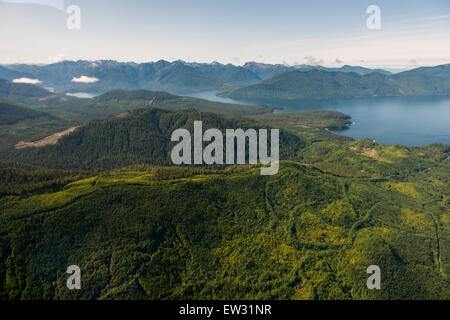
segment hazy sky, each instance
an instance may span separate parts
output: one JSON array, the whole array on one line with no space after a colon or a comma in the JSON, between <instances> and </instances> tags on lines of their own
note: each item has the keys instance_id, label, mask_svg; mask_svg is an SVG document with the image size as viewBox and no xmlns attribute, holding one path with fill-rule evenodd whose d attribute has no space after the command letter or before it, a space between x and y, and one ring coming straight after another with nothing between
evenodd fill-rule
<instances>
[{"instance_id":1,"label":"hazy sky","mask_svg":"<svg viewBox=\"0 0 450 320\"><path fill-rule=\"evenodd\" d=\"M143 62L161 59L242 64L247 61L256 61L270 63L335 65L346 64L373 66L408 66L450 63L450 0L316 0L312 1L290 0L160 0L65 0L0 0L0 63L48 63L66 59L70 60L85 59L91 60L104 59ZM60 9L71 5L78 5L81 10L81 30L69 30L65 24L70 15ZM367 7L374 4L381 8L381 30L369 30L366 25ZM4 2L35 2L55 4L55 8L42 4L10 3Z\"/></svg>"}]
</instances>

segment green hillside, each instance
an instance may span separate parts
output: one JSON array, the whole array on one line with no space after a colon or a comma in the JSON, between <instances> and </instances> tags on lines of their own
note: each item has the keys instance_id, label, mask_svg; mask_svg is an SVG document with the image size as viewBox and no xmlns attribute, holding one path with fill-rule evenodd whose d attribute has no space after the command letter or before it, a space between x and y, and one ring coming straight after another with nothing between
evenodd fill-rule
<instances>
[{"instance_id":1,"label":"green hillside","mask_svg":"<svg viewBox=\"0 0 450 320\"><path fill-rule=\"evenodd\" d=\"M71 122L63 120L50 114L25 107L21 105L14 104L6 100L4 101L0 101L0 153L10 153L12 146L21 141L33 141L41 139L59 131L66 129L75 124Z\"/></svg>"},{"instance_id":2,"label":"green hillside","mask_svg":"<svg viewBox=\"0 0 450 320\"><path fill-rule=\"evenodd\" d=\"M40 117L49 116L46 113L34 110L16 105L6 102L0 101L0 125L4 125L13 124L23 120L31 119L35 119Z\"/></svg>"},{"instance_id":3,"label":"green hillside","mask_svg":"<svg viewBox=\"0 0 450 320\"><path fill-rule=\"evenodd\" d=\"M2 114L0 128L0 152L6 153L9 159L14 159L16 153L12 149L14 145L21 141L31 142L39 140L72 127L81 125L87 120L103 118L107 116L118 116L117 121L128 121L131 110L142 108L148 110L158 108L176 112L191 109L207 112L212 112L226 116L241 116L252 119L276 128L293 129L303 131L305 140L316 139L320 135L332 140L334 136L323 131L315 131L312 127L336 129L348 127L348 116L335 112L305 112L292 115L271 114L273 108L265 106L248 106L215 102L199 99L175 96L164 92L141 91L112 91L92 99L82 99L71 97L56 96L43 101L25 98L12 100L30 104L34 109L23 107L8 101L4 101L0 110ZM142 132L148 132L152 130L148 128ZM305 128L305 124L312 126ZM0 155L0 159L6 157ZM114 149L121 147L117 145Z\"/></svg>"},{"instance_id":4,"label":"green hillside","mask_svg":"<svg viewBox=\"0 0 450 320\"><path fill-rule=\"evenodd\" d=\"M254 121L235 118L227 118L211 113L205 113L192 110L174 112L153 108L135 110L124 116L107 118L109 119L88 122L69 135L62 137L57 144L38 148L29 148L9 151L0 155L3 159L12 160L53 168L68 169L113 169L138 164L171 165L170 153L174 144L170 140L173 131L180 128L185 128L193 132L193 121L202 121L204 130L211 128L217 128L223 130L230 128L241 128L245 130L249 128L266 128L268 127ZM285 159L295 159L297 153L306 144L296 135L289 132L282 131L280 135L280 158Z\"/></svg>"},{"instance_id":5,"label":"green hillside","mask_svg":"<svg viewBox=\"0 0 450 320\"><path fill-rule=\"evenodd\" d=\"M262 114L271 112L275 109L269 106L257 105L254 106L216 102L201 99L177 96L165 92L141 90L114 90L91 99L79 98L63 95L54 95L44 99L31 98L22 96L8 97L14 103L19 103L31 106L35 109L48 113L68 121L82 122L87 120L100 119L110 116L122 114L135 109L156 107L157 108L175 111L195 108L200 111L216 113L231 116L241 116Z\"/></svg>"},{"instance_id":6,"label":"green hillside","mask_svg":"<svg viewBox=\"0 0 450 320\"><path fill-rule=\"evenodd\" d=\"M95 112L95 110L104 110L110 112L114 111L116 114L122 111L132 110L137 108L148 107L153 107L171 111L176 111L190 109L195 109L204 112L213 112L219 114L230 116L247 116L271 113L274 109L273 107L256 105L245 105L216 102L202 99L178 96L163 92L148 91L144 90L130 91L117 90L106 93L87 102L82 108L83 111L90 112Z\"/></svg>"},{"instance_id":7,"label":"green hillside","mask_svg":"<svg viewBox=\"0 0 450 320\"><path fill-rule=\"evenodd\" d=\"M450 175L450 146L438 144L410 148L400 145L385 146L367 139L355 140L330 132L348 126L349 116L337 112L321 111L292 114L273 114L262 111L271 108L210 103L205 100L180 97L161 92L138 91L134 92L117 91L92 99L49 100L32 107L46 111L65 106L59 113L72 120L110 113L110 118L86 121L71 134L64 136L54 145L16 150L1 141L0 162L0 300L5 299L450 299ZM202 120L205 128L281 128L280 147L281 160L279 174L261 177L258 166L171 167L170 156L172 131L179 128L192 129L194 120ZM4 114L12 113L20 121L0 126L0 133L16 140L21 135L43 134L47 130L56 130L58 124L45 121L31 110L9 105ZM74 264L82 269L82 291L66 289L67 267ZM366 267L374 264L380 266L382 273L382 290L368 290ZM190 109L198 106L213 113ZM69 110L79 102L79 109Z\"/></svg>"},{"instance_id":8,"label":"green hillside","mask_svg":"<svg viewBox=\"0 0 450 320\"><path fill-rule=\"evenodd\" d=\"M393 79L401 88L402 93L409 95L443 95L441 94L450 95L450 71L447 79L443 78L429 75L430 74L419 72L406 72L398 74L392 76Z\"/></svg>"},{"instance_id":9,"label":"green hillside","mask_svg":"<svg viewBox=\"0 0 450 320\"><path fill-rule=\"evenodd\" d=\"M11 70L3 66L0 66L0 79L3 79L11 81L12 80L22 78L35 78L35 77L29 74Z\"/></svg>"},{"instance_id":10,"label":"green hillside","mask_svg":"<svg viewBox=\"0 0 450 320\"><path fill-rule=\"evenodd\" d=\"M143 167L105 173L50 189L29 186L26 194L19 196L21 187L26 188L28 184L19 185L5 197L0 198L0 266L0 299L295 299L449 299L450 233L448 176L442 176L442 169L449 165L432 159L422 159L431 168L426 175L419 173L403 177L392 176L386 179L343 177L293 162L282 162L279 175L263 178L255 168L236 167L224 171L180 168ZM80 265L82 272L83 290L68 291L65 287L65 269L72 264ZM368 290L365 285L367 277L366 267L373 264L379 265L382 271L382 290ZM404 156L395 148L386 158L398 165Z\"/></svg>"},{"instance_id":11,"label":"green hillside","mask_svg":"<svg viewBox=\"0 0 450 320\"><path fill-rule=\"evenodd\" d=\"M306 126L310 127L325 128L332 130L341 130L346 129L351 125L350 116L334 111L308 111L310 112L287 113L271 113L249 116L247 116L259 122L268 124L274 127L281 128L297 129Z\"/></svg>"},{"instance_id":12,"label":"green hillside","mask_svg":"<svg viewBox=\"0 0 450 320\"><path fill-rule=\"evenodd\" d=\"M364 75L360 75L355 73L333 72L318 70L305 71L307 72L297 71L288 72L256 84L222 93L221 95L235 99L248 100L281 99L316 99L339 98L383 96L418 95L435 95L450 94L450 80L439 77L422 74L410 73L403 73L395 75L388 75L375 72Z\"/></svg>"},{"instance_id":13,"label":"green hillside","mask_svg":"<svg viewBox=\"0 0 450 320\"><path fill-rule=\"evenodd\" d=\"M6 80L0 79L0 97L11 97L17 96L21 97L40 98L46 97L52 95L49 91L34 85L30 84L18 83L14 83Z\"/></svg>"},{"instance_id":14,"label":"green hillside","mask_svg":"<svg viewBox=\"0 0 450 320\"><path fill-rule=\"evenodd\" d=\"M445 65L441 65L432 67L422 67L407 71L400 73L399 75L403 76L408 75L420 75L436 77L444 78L445 79L450 80L450 64L443 64Z\"/></svg>"}]
</instances>

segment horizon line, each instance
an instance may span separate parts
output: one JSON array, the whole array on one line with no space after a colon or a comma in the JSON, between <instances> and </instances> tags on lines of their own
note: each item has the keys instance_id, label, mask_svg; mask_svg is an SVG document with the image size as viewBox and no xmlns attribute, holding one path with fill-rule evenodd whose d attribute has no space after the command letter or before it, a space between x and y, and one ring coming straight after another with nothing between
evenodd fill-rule
<instances>
[{"instance_id":1,"label":"horizon line","mask_svg":"<svg viewBox=\"0 0 450 320\"><path fill-rule=\"evenodd\" d=\"M220 62L216 60L209 62L201 62L193 61L191 62L180 59L163 59L140 62L138 62L131 60L99 59L92 60L88 59L64 59L64 60L52 62L18 62L0 63L1 66L22 65L28 65L45 66L68 62L91 62L91 63L108 61L120 63L149 64L156 63L162 61L171 63L180 62L187 64L212 64L231 65L237 67L243 67L245 64L252 63L277 66L276 65L288 67L314 67L337 68L347 66L356 67L373 68L373 69L377 68L381 69L386 68L399 69L404 68L402 69L408 68L413 69L423 67L433 67L445 65L449 65L450 63L434 64L419 64L415 65L409 64L388 64L390 65L382 64L348 64L344 63L340 64L319 64L315 65L311 64L297 64L275 63L259 62L254 60L246 61L241 64L235 64L230 62L226 63Z\"/></svg>"}]
</instances>

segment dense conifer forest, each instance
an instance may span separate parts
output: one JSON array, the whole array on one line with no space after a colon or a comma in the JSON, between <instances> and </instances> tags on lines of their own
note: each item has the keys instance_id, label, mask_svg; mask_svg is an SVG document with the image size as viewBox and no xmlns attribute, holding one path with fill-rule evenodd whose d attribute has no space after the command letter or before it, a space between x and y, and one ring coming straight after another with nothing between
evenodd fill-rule
<instances>
[{"instance_id":1,"label":"dense conifer forest","mask_svg":"<svg viewBox=\"0 0 450 320\"><path fill-rule=\"evenodd\" d=\"M148 93L140 92L136 95L115 92L91 102L92 107L110 103L114 111L97 120L84 119L83 106L73 119L66 112L65 119L57 122L62 128L51 124L65 112L53 112L36 102L28 109L18 101L0 105L2 117L2 142L0 172L0 299L450 299L449 145L436 144L418 147L386 146L367 139L356 140L330 132L328 128L339 129L348 126L349 116L334 112L316 112L282 115L267 113L212 113L218 104L198 100L203 110L192 110L193 99L176 98L160 92L155 104L141 105L149 98ZM170 163L170 133L176 128L192 129L194 120L202 120L207 128L280 128L280 171L275 176L261 176L258 165L174 166ZM74 125L80 126L51 145L16 149L19 140L32 141ZM83 290L67 291L65 270L72 263L81 267ZM382 290L368 290L366 267L377 264L382 270ZM119 106L135 106L128 111Z\"/></svg>"}]
</instances>

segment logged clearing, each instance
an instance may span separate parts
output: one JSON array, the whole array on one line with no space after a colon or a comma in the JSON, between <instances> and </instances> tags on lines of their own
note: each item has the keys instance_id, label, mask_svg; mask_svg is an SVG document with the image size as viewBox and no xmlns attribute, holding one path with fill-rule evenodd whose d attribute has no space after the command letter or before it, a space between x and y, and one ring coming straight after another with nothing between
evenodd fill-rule
<instances>
[{"instance_id":1,"label":"logged clearing","mask_svg":"<svg viewBox=\"0 0 450 320\"><path fill-rule=\"evenodd\" d=\"M75 126L63 131L54 134L37 141L33 142L26 142L22 141L16 144L15 147L17 149L22 149L30 147L43 147L49 145L55 145L59 139L65 135L67 135L75 131L80 126Z\"/></svg>"},{"instance_id":2,"label":"logged clearing","mask_svg":"<svg viewBox=\"0 0 450 320\"><path fill-rule=\"evenodd\" d=\"M128 116L129 114L130 116L130 112L127 112L117 115L117 118L124 118Z\"/></svg>"},{"instance_id":3,"label":"logged clearing","mask_svg":"<svg viewBox=\"0 0 450 320\"><path fill-rule=\"evenodd\" d=\"M376 150L372 148L361 148L359 149L355 147L350 147L351 150L359 152L363 154L372 158L377 158L378 156L378 155Z\"/></svg>"}]
</instances>

